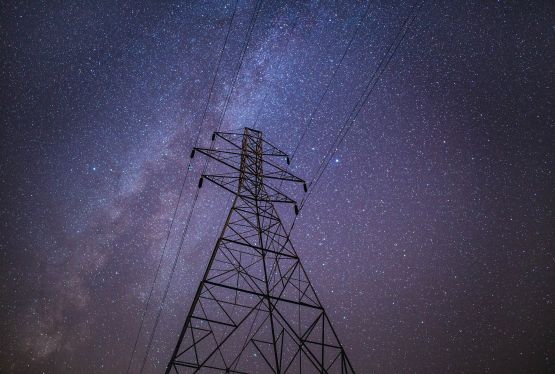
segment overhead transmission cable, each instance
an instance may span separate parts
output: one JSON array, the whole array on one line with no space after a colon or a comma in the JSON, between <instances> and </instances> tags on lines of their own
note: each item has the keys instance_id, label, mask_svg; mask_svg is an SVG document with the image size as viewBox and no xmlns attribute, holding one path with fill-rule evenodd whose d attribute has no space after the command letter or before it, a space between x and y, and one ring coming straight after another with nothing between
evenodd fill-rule
<instances>
[{"instance_id":1,"label":"overhead transmission cable","mask_svg":"<svg viewBox=\"0 0 555 374\"><path fill-rule=\"evenodd\" d=\"M153 341L154 336L157 328L166 298L168 294L171 283L183 245L199 195L201 189L197 189L194 196L191 208L187 217L185 227L182 233L179 246L172 265L167 283L156 315L155 322L150 335L146 351L142 363L140 372L142 373L144 369ZM223 122L224 117L227 110L230 98L235 86L239 72L241 68L246 50L250 41L255 23L260 10L262 1L258 0L252 15L244 46L241 53L240 60L230 91L226 98L224 108L218 126L217 131L219 131ZM208 160L206 160L204 166L202 174L206 172L208 165ZM213 139L212 144L213 146L214 140Z\"/></svg>"},{"instance_id":2,"label":"overhead transmission cable","mask_svg":"<svg viewBox=\"0 0 555 374\"><path fill-rule=\"evenodd\" d=\"M312 111L309 117L308 121L300 138L298 142L291 155L290 159L293 160L297 152L299 147L307 133L313 122L315 114L316 114L329 90L329 89L337 74L354 40L358 33L361 26L369 13L371 1L368 0L366 8L364 14L360 18L355 29L348 42L337 65L335 67L331 76L326 85L324 90L320 96L316 105Z\"/></svg>"},{"instance_id":3,"label":"overhead transmission cable","mask_svg":"<svg viewBox=\"0 0 555 374\"><path fill-rule=\"evenodd\" d=\"M406 35L410 27L416 18L419 9L423 6L424 0L417 5L415 5L403 23L372 76L361 95L357 101L340 129L338 134L332 143L323 161L319 166L314 176L309 184L310 187L307 193L300 202L298 211L302 210L308 200L311 196L328 165L352 127L361 111L367 102L370 96L392 59ZM295 217L289 231L291 232L296 222L298 216Z\"/></svg>"},{"instance_id":4,"label":"overhead transmission cable","mask_svg":"<svg viewBox=\"0 0 555 374\"><path fill-rule=\"evenodd\" d=\"M251 39L255 23L262 5L262 1L258 0L255 9L251 18L247 35L246 39L241 52L239 60L239 64L232 82L232 85L225 100L224 108L220 117L219 124L218 122L217 132L221 129L230 101L235 89L238 78L243 62L247 50Z\"/></svg>"},{"instance_id":5,"label":"overhead transmission cable","mask_svg":"<svg viewBox=\"0 0 555 374\"><path fill-rule=\"evenodd\" d=\"M129 373L134 356L144 324L146 316L152 297L155 285L158 278L163 260L166 252L167 246L176 217L190 169L191 169L192 160L190 160L185 172L185 173L176 204L165 240L162 251L149 292L145 306L142 313L140 326L136 335L131 355L126 372ZM206 102L198 129L195 137L194 146L196 147L198 142L212 96L215 84L220 68L224 52L227 45L237 8L238 0L236 0L235 4L222 47L220 51L215 72L214 73Z\"/></svg>"},{"instance_id":6,"label":"overhead transmission cable","mask_svg":"<svg viewBox=\"0 0 555 374\"><path fill-rule=\"evenodd\" d=\"M290 157L290 163L293 160L298 150L301 143L306 135L309 128L312 125L314 117L316 113L319 109L322 103L324 98L327 94L331 85L335 78L337 73L339 70L354 40L358 34L360 27L364 20L368 16L371 2L368 0L366 8L364 13L358 22L355 28L353 33L349 39L339 61L334 68L332 74L326 84L323 92L320 96L315 107L313 109L310 115L307 123L304 128L303 132L294 149ZM284 182L280 182L279 186L280 188Z\"/></svg>"},{"instance_id":7,"label":"overhead transmission cable","mask_svg":"<svg viewBox=\"0 0 555 374\"><path fill-rule=\"evenodd\" d=\"M252 128L256 129L262 112L266 107L264 104L266 101L268 94L268 90L267 90L257 111L254 122ZM291 41L293 33L295 32L297 27L299 24L299 18L301 17L297 17L295 22L289 33L289 36L285 45L284 50L288 50L288 47ZM284 60L280 60L280 61L278 65L279 67L283 61ZM271 80L269 84L270 87L273 83L273 81ZM318 2L318 7L320 6L321 2Z\"/></svg>"},{"instance_id":8,"label":"overhead transmission cable","mask_svg":"<svg viewBox=\"0 0 555 374\"><path fill-rule=\"evenodd\" d=\"M181 200L191 165L191 161L190 160L185 172L179 193L179 194L166 237L154 276L143 312L141 316L141 323L133 344L133 347L127 368L126 373L129 373L137 347L138 342L143 328L146 316L154 290L162 265L163 260L165 256L168 243L170 237ZM201 121L195 137L194 146L198 144L199 137L200 135L212 96L217 77L219 72L223 56L230 34L237 9L238 0L236 0L230 20L229 24L219 56L217 66L213 76L205 106L202 115Z\"/></svg>"}]
</instances>

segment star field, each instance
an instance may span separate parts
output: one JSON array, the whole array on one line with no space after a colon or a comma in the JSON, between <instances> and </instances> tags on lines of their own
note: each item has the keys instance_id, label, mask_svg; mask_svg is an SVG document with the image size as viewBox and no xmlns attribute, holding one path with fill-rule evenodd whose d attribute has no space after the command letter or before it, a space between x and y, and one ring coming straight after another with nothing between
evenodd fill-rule
<instances>
[{"instance_id":1,"label":"star field","mask_svg":"<svg viewBox=\"0 0 555 374\"><path fill-rule=\"evenodd\" d=\"M207 146L220 121L223 130L257 126L272 143L291 155L305 131L290 170L304 180L310 180L416 1L371 1L365 18L366 2L263 1L241 63L241 56L257 0L185 2L11 3L1 4L0 269L0 373L125 373L160 256L164 257L130 372L139 371L175 256L178 260L144 372L163 372L230 205L229 194L210 185L201 191L183 246L179 246L203 164L193 160L165 249L164 245L199 128L199 146ZM425 1L409 31L298 217L291 239L357 373L527 372L544 373L555 371L555 289L553 152L555 137L554 98L555 6L547 1L533 4ZM236 10L226 46L218 62L235 6ZM292 209L282 212L287 227L293 221ZM302 189L286 189L295 199L302 199Z\"/></svg>"}]
</instances>

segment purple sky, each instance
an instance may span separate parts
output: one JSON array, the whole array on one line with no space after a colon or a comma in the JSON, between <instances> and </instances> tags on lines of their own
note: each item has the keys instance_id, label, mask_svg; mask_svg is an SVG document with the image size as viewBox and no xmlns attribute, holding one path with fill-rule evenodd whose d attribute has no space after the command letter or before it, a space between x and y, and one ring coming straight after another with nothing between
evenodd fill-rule
<instances>
[{"instance_id":1,"label":"purple sky","mask_svg":"<svg viewBox=\"0 0 555 374\"><path fill-rule=\"evenodd\" d=\"M379 83L317 185L291 233L293 243L357 373L548 372L555 370L554 247L554 127L555 5L547 0L530 5L501 2L450 2L426 1ZM43 3L5 3L0 6L1 63L0 134L0 373L124 373L168 230L235 2L68 2ZM358 32L354 34L366 2L263 2L221 128L227 130L256 124L268 140L290 154L307 128L291 168L296 175L309 181L415 2L372 1ZM183 247L178 245L196 188L202 163L195 161L187 179L131 371L137 373L174 259L179 250L178 262L144 372L162 372L172 353L179 332L229 207L229 195L212 186L202 189ZM199 146L209 146L211 132L217 128L239 61L256 1L240 0L200 135ZM333 79L329 81L352 35L354 39ZM329 89L320 106L316 103L330 81ZM291 211L282 218L290 225ZM308 129L309 115L317 109Z\"/></svg>"}]
</instances>

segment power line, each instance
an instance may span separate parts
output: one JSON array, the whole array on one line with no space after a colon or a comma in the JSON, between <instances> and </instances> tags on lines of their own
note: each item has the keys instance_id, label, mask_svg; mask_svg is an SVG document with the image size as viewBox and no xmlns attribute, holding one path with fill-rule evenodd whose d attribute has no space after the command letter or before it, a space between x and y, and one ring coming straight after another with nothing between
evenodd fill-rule
<instances>
[{"instance_id":1,"label":"power line","mask_svg":"<svg viewBox=\"0 0 555 374\"><path fill-rule=\"evenodd\" d=\"M296 146L291 155L291 161L296 154L301 143L304 139L310 126L312 125L314 117L316 113L319 109L322 103L324 98L327 94L332 83L339 69L342 64L345 57L350 48L353 41L357 35L363 20L366 18L369 13L370 7L370 0L368 0L367 6L363 15L359 20L355 29L348 42L344 51L329 80L328 81L324 90L320 96L316 106L314 108L309 117L308 123L307 123L301 136Z\"/></svg>"},{"instance_id":2,"label":"power line","mask_svg":"<svg viewBox=\"0 0 555 374\"><path fill-rule=\"evenodd\" d=\"M386 52L361 95L357 101L340 129L338 134L329 149L323 161L318 168L314 176L309 184L310 188L308 192L299 205L299 211L303 208L306 203L315 189L326 168L337 151L339 146L345 138L355 122L362 109L367 102L370 96L392 59L406 35L411 25L417 17L418 10L422 7L424 0L422 0L418 5L414 6L411 12L407 17ZM296 216L290 229L292 230L298 217Z\"/></svg>"},{"instance_id":3,"label":"power line","mask_svg":"<svg viewBox=\"0 0 555 374\"><path fill-rule=\"evenodd\" d=\"M257 112L254 123L252 127L254 129L256 129L258 124L259 119L261 115L263 109L267 108L265 107L267 106L263 105L266 101L268 95L268 91L267 90ZM299 17L297 17L296 21L293 26L289 34L284 50L287 50L290 42L291 41L291 37L299 24ZM318 7L321 3L322 2L318 2ZM270 87L273 83L274 82L270 82ZM281 60L280 63L281 64L283 60Z\"/></svg>"},{"instance_id":4,"label":"power line","mask_svg":"<svg viewBox=\"0 0 555 374\"><path fill-rule=\"evenodd\" d=\"M148 357L156 330L157 326L159 322L163 305L168 293L170 283L176 268L180 252L186 235L185 234L188 230L191 219L200 191L197 187L193 201L192 206L186 221L186 228L183 233L181 237L180 243L170 272L170 276L162 298L162 300L156 316L154 326L151 334L150 334L146 352L143 358L141 366L140 373L142 373Z\"/></svg>"},{"instance_id":5,"label":"power line","mask_svg":"<svg viewBox=\"0 0 555 374\"><path fill-rule=\"evenodd\" d=\"M239 60L239 64L234 77L231 88L225 100L224 108L222 113L218 124L217 131L220 131L224 119L227 112L228 106L231 100L232 95L235 89L236 84L243 62L245 54L251 39L255 23L262 5L262 0L258 0L256 4L255 9L251 18L244 46L242 48Z\"/></svg>"},{"instance_id":6,"label":"power line","mask_svg":"<svg viewBox=\"0 0 555 374\"><path fill-rule=\"evenodd\" d=\"M180 242L169 276L157 313L153 327L149 339L144 357L142 363L140 371L142 373L152 346L153 340L160 318L166 298L168 294L171 283L183 245L198 198L201 189L197 189L193 201L184 229L182 233ZM231 89L226 99L226 103L217 130L218 132L221 127L230 98L235 86L239 72L241 68L244 56L252 35L253 28L260 10L262 1L258 0L252 15L244 46L241 53L239 65L237 69ZM204 174L208 166L208 158L204 165L202 174ZM212 139L212 144L215 142Z\"/></svg>"},{"instance_id":7,"label":"power line","mask_svg":"<svg viewBox=\"0 0 555 374\"><path fill-rule=\"evenodd\" d=\"M163 260L166 252L167 246L175 220L182 196L191 165L191 161L189 161L181 187L168 232L165 239L161 255L155 272L155 276L152 282L147 300L141 317L141 321L139 329L136 335L131 355L126 372L129 373L134 356L138 343L139 338L143 328L146 316L150 303L155 285L158 278ZM220 68L223 56L229 37L231 31L237 8L238 0L236 0L234 8L219 56L216 69L212 80L207 100L203 112L200 124L194 142L195 147L198 143L199 138L205 119L206 115L212 96L215 84Z\"/></svg>"},{"instance_id":8,"label":"power line","mask_svg":"<svg viewBox=\"0 0 555 374\"><path fill-rule=\"evenodd\" d=\"M300 138L297 143L290 157L290 161L292 161L296 154L298 150L300 145L307 133L310 126L312 125L314 117L316 113L319 109L322 103L324 98L327 94L331 85L347 54L351 46L351 45L358 33L363 20L368 16L370 7L370 0L368 0L366 8L364 13L357 23L357 25L346 46L339 61L333 70L333 72L330 78L326 84L325 88L316 105L313 109L309 117L309 119ZM281 187L282 183L278 186Z\"/></svg>"}]
</instances>

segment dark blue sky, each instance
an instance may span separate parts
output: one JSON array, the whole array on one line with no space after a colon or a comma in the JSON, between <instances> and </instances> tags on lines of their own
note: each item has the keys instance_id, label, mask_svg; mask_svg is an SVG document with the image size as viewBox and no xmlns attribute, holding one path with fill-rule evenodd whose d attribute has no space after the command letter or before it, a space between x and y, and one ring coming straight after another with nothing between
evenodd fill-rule
<instances>
[{"instance_id":1,"label":"dark blue sky","mask_svg":"<svg viewBox=\"0 0 555 374\"><path fill-rule=\"evenodd\" d=\"M554 296L555 273L553 196L555 7L549 0L530 5L505 2L425 2L398 50L302 211L292 233L292 241L357 372L548 372L555 369ZM0 6L1 63L0 212L0 369L1 373L123 372L126 368L195 139L200 126L199 145L206 146L217 127L237 68L256 1L240 0L204 122L202 115L235 2L188 2L4 3ZM335 76L331 78L365 10L366 2L263 2L221 126L226 130L257 124L267 139L291 154L307 129L291 168L296 175L310 181L348 115L415 2L373 1ZM161 372L171 354L180 328L224 220L229 196L213 187L202 190L178 263L147 362L147 372ZM138 369L170 271L201 169L194 162L178 211L134 363ZM329 81L330 87L320 106L315 106Z\"/></svg>"}]
</instances>

